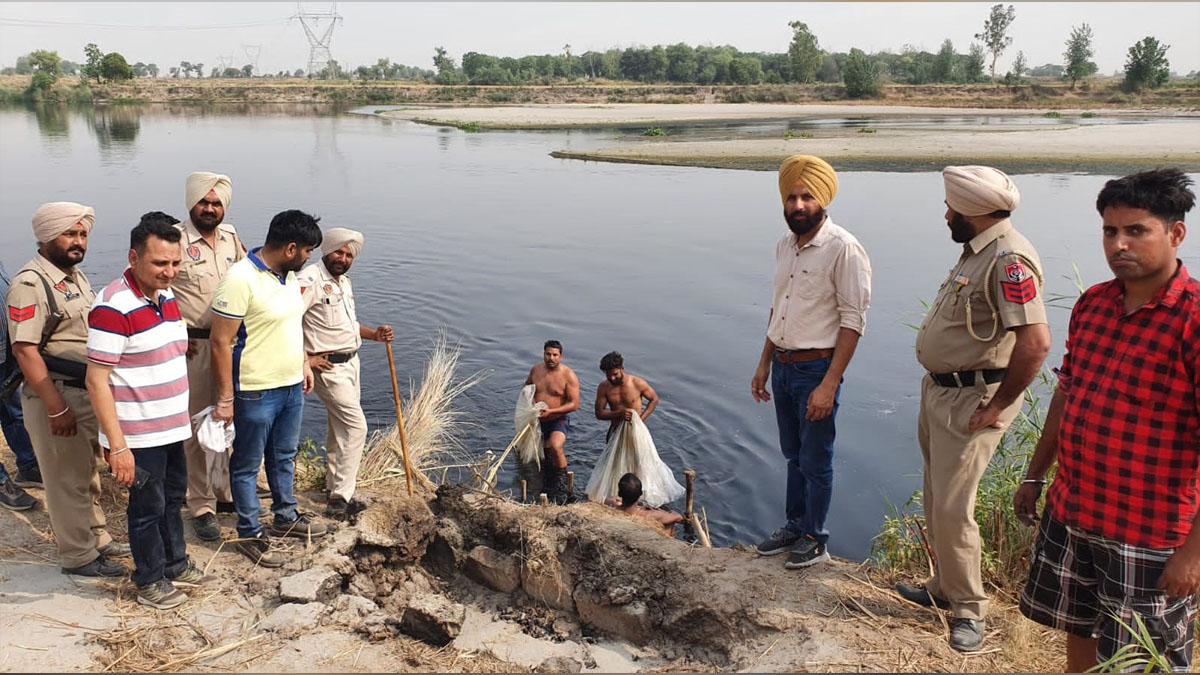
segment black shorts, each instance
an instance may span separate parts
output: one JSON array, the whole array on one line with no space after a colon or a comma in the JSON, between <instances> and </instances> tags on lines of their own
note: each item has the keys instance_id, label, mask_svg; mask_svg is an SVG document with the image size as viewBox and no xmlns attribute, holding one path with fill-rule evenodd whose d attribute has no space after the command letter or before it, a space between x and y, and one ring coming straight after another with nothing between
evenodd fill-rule
<instances>
[{"instance_id":1,"label":"black shorts","mask_svg":"<svg viewBox=\"0 0 1200 675\"><path fill-rule=\"evenodd\" d=\"M1175 550L1132 546L1068 527L1047 515L1043 516L1033 547L1029 579L1020 596L1019 607L1023 615L1040 624L1086 638L1099 638L1097 657L1100 662L1110 659L1122 646L1135 643L1133 636L1113 616L1128 626L1135 627L1134 614L1141 618L1153 639L1158 652L1165 656L1175 672L1187 672L1190 668L1196 607L1195 596L1171 598L1156 588L1166 561Z\"/></svg>"}]
</instances>

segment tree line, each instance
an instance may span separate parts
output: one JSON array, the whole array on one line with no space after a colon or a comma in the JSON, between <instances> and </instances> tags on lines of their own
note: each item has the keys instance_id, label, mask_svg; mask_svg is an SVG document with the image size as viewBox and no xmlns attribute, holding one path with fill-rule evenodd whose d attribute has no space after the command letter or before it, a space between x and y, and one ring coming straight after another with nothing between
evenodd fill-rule
<instances>
[{"instance_id":1,"label":"tree line","mask_svg":"<svg viewBox=\"0 0 1200 675\"><path fill-rule=\"evenodd\" d=\"M980 32L975 34L965 54L947 37L935 53L905 45L899 53L885 51L868 54L856 48L843 53L824 50L808 25L797 20L788 24L792 36L785 52L744 52L732 46L654 45L575 53L567 43L560 53L506 57L471 51L463 53L459 64L443 47L434 47L433 69L408 66L381 57L375 64L346 68L332 59L320 72L283 71L258 77L305 77L324 80L356 79L362 81L414 80L447 85L541 85L586 80L617 80L658 84L735 85L802 83L843 84L848 98L876 97L883 83L913 84L1002 82L1015 85L1028 77L1048 77L1070 82L1072 88L1095 73L1093 32L1087 23L1072 27L1064 43L1063 63L1029 67L1022 50L1017 52L1010 70L999 78L996 69L998 59L1012 46L1011 28L1017 17L1013 5L992 5ZM84 47L86 62L79 64L60 59L56 52L40 50L19 58L16 66L2 72L34 75L31 91L45 91L62 75L78 75L82 81L110 82L137 77L158 77L160 70L155 63L129 65L119 52L103 53L93 42ZM1171 73L1166 55L1169 46L1148 35L1128 48L1123 87L1130 91L1165 85ZM166 70L171 78L205 77L204 63L184 61ZM252 64L211 68L208 77L245 78L254 76Z\"/></svg>"}]
</instances>

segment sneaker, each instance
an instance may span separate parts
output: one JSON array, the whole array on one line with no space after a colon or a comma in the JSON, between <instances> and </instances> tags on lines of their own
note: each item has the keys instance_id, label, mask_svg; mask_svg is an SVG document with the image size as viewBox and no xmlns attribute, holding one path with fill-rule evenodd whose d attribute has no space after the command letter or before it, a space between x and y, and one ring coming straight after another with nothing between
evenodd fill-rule
<instances>
[{"instance_id":1,"label":"sneaker","mask_svg":"<svg viewBox=\"0 0 1200 675\"><path fill-rule=\"evenodd\" d=\"M783 566L788 569L802 569L818 563L830 560L826 545L819 542L810 536L806 535L804 540L795 546Z\"/></svg>"},{"instance_id":2,"label":"sneaker","mask_svg":"<svg viewBox=\"0 0 1200 675\"><path fill-rule=\"evenodd\" d=\"M950 608L950 603L945 599L935 596L924 586L915 587L899 583L893 585L898 594L903 598L918 605L925 607L936 607L939 609L946 610Z\"/></svg>"},{"instance_id":3,"label":"sneaker","mask_svg":"<svg viewBox=\"0 0 1200 675\"><path fill-rule=\"evenodd\" d=\"M124 557L129 557L132 555L130 545L126 543L119 543L114 540L96 550L103 556L111 558Z\"/></svg>"},{"instance_id":4,"label":"sneaker","mask_svg":"<svg viewBox=\"0 0 1200 675\"><path fill-rule=\"evenodd\" d=\"M300 513L294 521L281 523L277 521L269 525L270 534L277 537L290 536L300 538L319 537L327 534L327 527L322 523L312 521L308 514Z\"/></svg>"},{"instance_id":5,"label":"sneaker","mask_svg":"<svg viewBox=\"0 0 1200 675\"><path fill-rule=\"evenodd\" d=\"M0 485L0 506L15 511L21 511L30 509L37 505L38 500L30 495L17 485L14 480L7 480Z\"/></svg>"},{"instance_id":6,"label":"sneaker","mask_svg":"<svg viewBox=\"0 0 1200 675\"><path fill-rule=\"evenodd\" d=\"M266 568L279 568L285 563L285 556L280 552L270 550L270 541L261 531L257 537L234 540L234 547L256 565Z\"/></svg>"},{"instance_id":7,"label":"sneaker","mask_svg":"<svg viewBox=\"0 0 1200 675\"><path fill-rule=\"evenodd\" d=\"M755 551L760 555L766 556L778 554L790 551L800 538L800 536L785 528L779 528L769 538L761 542L755 546Z\"/></svg>"},{"instance_id":8,"label":"sneaker","mask_svg":"<svg viewBox=\"0 0 1200 675\"><path fill-rule=\"evenodd\" d=\"M197 538L203 541L215 541L221 539L220 526L214 513L205 513L193 519L193 528Z\"/></svg>"},{"instance_id":9,"label":"sneaker","mask_svg":"<svg viewBox=\"0 0 1200 675\"><path fill-rule=\"evenodd\" d=\"M167 610L178 606L188 600L188 596L181 591L175 588L173 584L165 579L160 580L138 588L137 603L161 610Z\"/></svg>"},{"instance_id":10,"label":"sneaker","mask_svg":"<svg viewBox=\"0 0 1200 675\"><path fill-rule=\"evenodd\" d=\"M985 621L957 617L950 620L950 646L960 652L974 652L980 650L984 641Z\"/></svg>"},{"instance_id":11,"label":"sneaker","mask_svg":"<svg viewBox=\"0 0 1200 675\"><path fill-rule=\"evenodd\" d=\"M21 487L28 488L38 488L40 489L44 487L40 467L34 466L28 469L18 469L15 479L16 484Z\"/></svg>"},{"instance_id":12,"label":"sneaker","mask_svg":"<svg viewBox=\"0 0 1200 675\"><path fill-rule=\"evenodd\" d=\"M206 583L210 583L216 579L211 575L206 576L195 564L189 561L187 568L182 573L175 577L169 580L174 586L183 587L197 587Z\"/></svg>"},{"instance_id":13,"label":"sneaker","mask_svg":"<svg viewBox=\"0 0 1200 675\"><path fill-rule=\"evenodd\" d=\"M83 566L75 568L62 568L62 574L87 577L119 578L125 576L129 573L126 567L111 561L101 555L89 563Z\"/></svg>"}]
</instances>

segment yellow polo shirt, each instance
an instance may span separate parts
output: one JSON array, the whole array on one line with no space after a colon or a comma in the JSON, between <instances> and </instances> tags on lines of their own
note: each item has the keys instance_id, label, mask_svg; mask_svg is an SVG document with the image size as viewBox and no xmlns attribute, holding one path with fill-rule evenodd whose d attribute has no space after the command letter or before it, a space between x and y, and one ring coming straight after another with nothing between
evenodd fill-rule
<instances>
[{"instance_id":1,"label":"yellow polo shirt","mask_svg":"<svg viewBox=\"0 0 1200 675\"><path fill-rule=\"evenodd\" d=\"M281 277L265 265L259 257L260 248L255 248L243 259L233 265L219 283L213 299L212 310L216 315L241 321L233 351L233 378L236 391L257 391L292 386L302 382L304 354L302 321L306 305L296 276L292 271Z\"/></svg>"}]
</instances>

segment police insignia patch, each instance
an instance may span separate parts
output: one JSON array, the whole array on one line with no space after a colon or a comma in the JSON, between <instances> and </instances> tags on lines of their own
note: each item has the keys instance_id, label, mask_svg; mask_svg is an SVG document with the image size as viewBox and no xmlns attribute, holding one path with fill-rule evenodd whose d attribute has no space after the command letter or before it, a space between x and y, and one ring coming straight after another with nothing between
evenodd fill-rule
<instances>
[{"instance_id":1,"label":"police insignia patch","mask_svg":"<svg viewBox=\"0 0 1200 675\"><path fill-rule=\"evenodd\" d=\"M19 323L34 318L36 311L36 305L31 305L29 306L20 308L11 306L8 307L8 311L9 319L17 323Z\"/></svg>"},{"instance_id":2,"label":"police insignia patch","mask_svg":"<svg viewBox=\"0 0 1200 675\"><path fill-rule=\"evenodd\" d=\"M64 294L65 295L69 295L69 291L65 281L60 281L54 285L54 289Z\"/></svg>"},{"instance_id":3,"label":"police insignia patch","mask_svg":"<svg viewBox=\"0 0 1200 675\"><path fill-rule=\"evenodd\" d=\"M1037 297L1037 288L1035 280L1023 263L1018 261L1005 266L1005 280L1000 283L1005 300L1019 304L1025 304Z\"/></svg>"},{"instance_id":4,"label":"police insignia patch","mask_svg":"<svg viewBox=\"0 0 1200 675\"><path fill-rule=\"evenodd\" d=\"M1005 267L1006 276L1010 282L1019 283L1030 277L1029 274L1022 262L1014 262Z\"/></svg>"},{"instance_id":5,"label":"police insignia patch","mask_svg":"<svg viewBox=\"0 0 1200 675\"><path fill-rule=\"evenodd\" d=\"M327 294L331 293L333 288L331 284L326 283L323 287L323 291Z\"/></svg>"},{"instance_id":6,"label":"police insignia patch","mask_svg":"<svg viewBox=\"0 0 1200 675\"><path fill-rule=\"evenodd\" d=\"M194 245L189 245L186 250L189 257L194 261L199 261L201 252L198 246Z\"/></svg>"}]
</instances>

